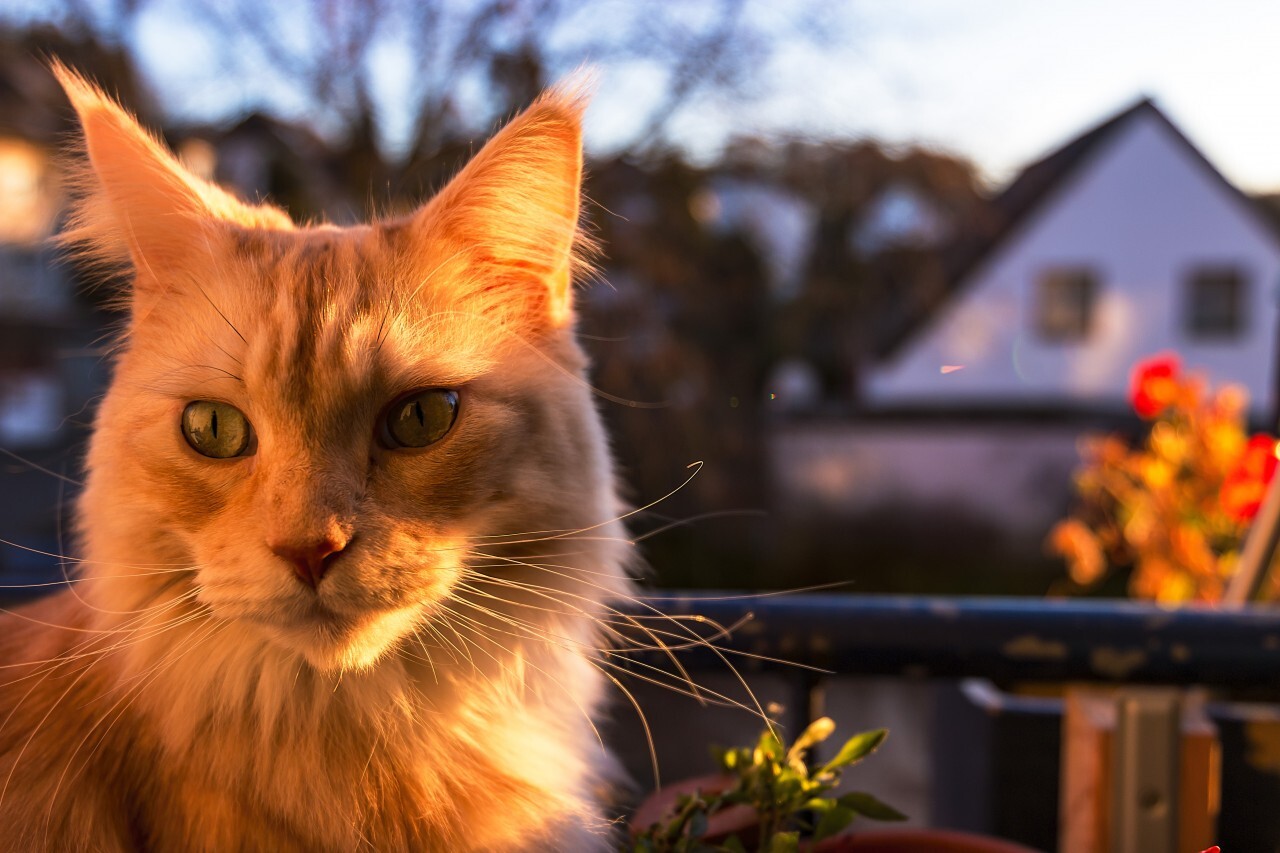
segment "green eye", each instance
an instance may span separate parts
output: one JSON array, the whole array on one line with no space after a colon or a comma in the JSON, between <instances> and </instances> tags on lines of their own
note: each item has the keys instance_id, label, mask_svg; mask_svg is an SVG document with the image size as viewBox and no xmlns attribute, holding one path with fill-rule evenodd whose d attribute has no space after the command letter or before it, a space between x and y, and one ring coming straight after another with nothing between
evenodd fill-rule
<instances>
[{"instance_id":1,"label":"green eye","mask_svg":"<svg viewBox=\"0 0 1280 853\"><path fill-rule=\"evenodd\" d=\"M454 391L442 389L432 389L413 393L396 401L385 416L384 422L387 444L392 447L418 448L427 446L443 438L448 432L456 419L458 407L458 395Z\"/></svg>"},{"instance_id":2,"label":"green eye","mask_svg":"<svg viewBox=\"0 0 1280 853\"><path fill-rule=\"evenodd\" d=\"M189 445L202 455L213 458L230 458L243 455L250 445L251 428L247 419L239 410L225 403L210 401L193 401L186 406L182 415L182 428L184 436Z\"/></svg>"}]
</instances>

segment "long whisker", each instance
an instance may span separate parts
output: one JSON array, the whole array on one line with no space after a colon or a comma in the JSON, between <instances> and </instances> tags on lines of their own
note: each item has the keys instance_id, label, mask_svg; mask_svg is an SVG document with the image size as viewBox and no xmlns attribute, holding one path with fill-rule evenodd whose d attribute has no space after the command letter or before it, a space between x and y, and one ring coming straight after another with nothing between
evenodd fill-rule
<instances>
[{"instance_id":1,"label":"long whisker","mask_svg":"<svg viewBox=\"0 0 1280 853\"><path fill-rule=\"evenodd\" d=\"M166 658L154 667L150 678L139 682L130 690L125 692L90 728L81 739L67 761L50 798L46 816L46 842L49 828L53 818L54 806L63 784L81 750L102 724L111 716L111 721L98 738L99 747L111 730L127 711L132 702L167 669L206 641L221 627L221 623L211 622L203 632L198 631L187 637L185 647L172 648L165 653ZM80 772L87 768L91 755L86 760Z\"/></svg>"},{"instance_id":2,"label":"long whisker","mask_svg":"<svg viewBox=\"0 0 1280 853\"><path fill-rule=\"evenodd\" d=\"M717 657L726 668L741 685L754 704L758 714L763 720L772 721L739 670L731 662L724 651L713 643L705 643L702 647ZM667 618L669 622L673 621L663 612L647 602L625 596L621 597L659 617ZM610 594L617 594L615 590L606 589L584 579L576 579L564 574L549 570L554 574L559 574L570 579ZM674 621L674 627L678 630L689 630L682 622ZM489 553L482 556L492 559L499 559ZM513 564L522 564L521 561L512 559ZM696 634L690 633L692 639L699 639ZM626 616L620 611L615 611L619 615Z\"/></svg>"},{"instance_id":3,"label":"long whisker","mask_svg":"<svg viewBox=\"0 0 1280 853\"><path fill-rule=\"evenodd\" d=\"M555 645L581 652L595 652L605 656L601 658L587 657L594 663L614 668L647 682L670 689L706 704L705 696L710 696L715 700L714 704L734 707L754 713L753 709L722 694L694 684L687 675L674 685L633 671L606 658L617 651L595 648L570 638L550 633L541 627L479 606L459 597L458 603L465 603L481 612L517 629L520 633L497 630L512 637L521 638L530 637L544 641L554 641ZM631 664L672 678L672 673L642 661L629 660ZM680 681L688 684L688 688L680 686Z\"/></svg>"},{"instance_id":4,"label":"long whisker","mask_svg":"<svg viewBox=\"0 0 1280 853\"><path fill-rule=\"evenodd\" d=\"M75 661L87 658L99 659L108 654L148 640L203 614L197 613L188 613L151 625L146 634L132 625L141 623L152 615L151 610L162 612L166 609L180 606L189 600L185 594L174 599L142 610L133 618L112 629L98 631L63 653L49 659L0 664L0 669L36 668L32 673L4 682L0 687L8 687L32 678L43 678ZM119 638L114 643L104 648L99 646L113 635ZM4 724L0 722L0 731L4 728ZM194 596L197 591L192 591L189 595Z\"/></svg>"},{"instance_id":5,"label":"long whisker","mask_svg":"<svg viewBox=\"0 0 1280 853\"><path fill-rule=\"evenodd\" d=\"M6 539L0 538L0 544L27 552L83 565L90 565L113 566L134 569L144 569L183 566L187 569L195 568L183 563L153 563L131 564L81 558L54 552L50 552L28 546Z\"/></svg>"},{"instance_id":6,"label":"long whisker","mask_svg":"<svg viewBox=\"0 0 1280 853\"><path fill-rule=\"evenodd\" d=\"M40 465L39 464L3 447L0 447L0 453L34 470L48 475L57 479L78 487L83 486L82 482L73 479Z\"/></svg>"},{"instance_id":7,"label":"long whisker","mask_svg":"<svg viewBox=\"0 0 1280 853\"><path fill-rule=\"evenodd\" d=\"M692 678L679 661L666 648L665 644L650 632L650 637L654 640L655 646L667 651L670 660L696 694L697 688ZM566 604L561 600L549 595L545 588L534 589L524 585L517 585L517 581L510 584L513 588L521 588L550 599L562 607ZM581 608L575 608L580 615L584 615L598 622L597 617ZM480 580L488 582L494 580L486 576L476 576ZM633 622L640 630L645 631L645 627ZM574 595L574 597L586 601L584 597Z\"/></svg>"},{"instance_id":8,"label":"long whisker","mask_svg":"<svg viewBox=\"0 0 1280 853\"><path fill-rule=\"evenodd\" d=\"M578 701L573 692L568 690L560 680L527 658L523 658L524 665L531 667L549 679L567 695L580 712L592 730L602 749L605 749L603 737L589 714ZM474 628L478 628L483 636L487 626L444 605L441 607L453 617L462 620ZM497 663L501 669L506 669L506 664L476 643L476 649L482 651Z\"/></svg>"},{"instance_id":9,"label":"long whisker","mask_svg":"<svg viewBox=\"0 0 1280 853\"><path fill-rule=\"evenodd\" d=\"M605 391L591 383L580 374L568 369L553 358L534 340L509 327L501 325L496 319L475 312L457 311L437 311L430 317L455 316L471 323L485 323L499 328L504 334L524 347L534 356L541 359L551 368L573 383L585 388L592 395L617 404L636 409L659 409L669 407L669 402L645 402L624 398Z\"/></svg>"},{"instance_id":10,"label":"long whisker","mask_svg":"<svg viewBox=\"0 0 1280 853\"><path fill-rule=\"evenodd\" d=\"M568 538L577 538L582 534L608 526L644 512L669 499L683 489L698 476L705 463L701 461L695 461L685 467L692 472L680 484L662 496L646 504L596 524L574 530L552 530L515 534L502 534L472 537L477 540L494 541L501 545L523 544ZM624 539L620 541L632 542Z\"/></svg>"}]
</instances>

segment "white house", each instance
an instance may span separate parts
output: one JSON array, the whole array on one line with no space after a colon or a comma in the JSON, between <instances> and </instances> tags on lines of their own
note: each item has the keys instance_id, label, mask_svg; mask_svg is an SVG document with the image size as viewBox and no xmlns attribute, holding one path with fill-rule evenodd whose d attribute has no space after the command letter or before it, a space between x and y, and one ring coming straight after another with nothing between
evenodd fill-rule
<instances>
[{"instance_id":1,"label":"white house","mask_svg":"<svg viewBox=\"0 0 1280 853\"><path fill-rule=\"evenodd\" d=\"M1186 366L1204 371L1213 381L1237 381L1249 390L1255 414L1274 411L1280 236L1252 202L1229 183L1150 100L1142 100L1024 170L995 203L1003 222L994 237L970 249L958 266L947 301L908 335L865 379L865 401L872 409L1023 408L1123 410L1131 365L1141 358L1165 349L1178 352Z\"/></svg>"},{"instance_id":2,"label":"white house","mask_svg":"<svg viewBox=\"0 0 1280 853\"><path fill-rule=\"evenodd\" d=\"M975 525L995 547L1029 565L1041 559L1043 538L1072 502L1072 469L1078 465L1077 440L1081 433L1106 428L1127 412L1129 375L1134 362L1159 351L1176 350L1187 367L1248 387L1257 418L1274 410L1280 239L1258 207L1225 180L1153 103L1143 100L1026 168L994 202L997 227L981 242L958 246L948 290L935 310L919 319L877 365L870 366L862 387L869 418L781 419L770 444L780 513L803 516L827 515L896 520L898 541L930 541L948 526Z\"/></svg>"}]
</instances>

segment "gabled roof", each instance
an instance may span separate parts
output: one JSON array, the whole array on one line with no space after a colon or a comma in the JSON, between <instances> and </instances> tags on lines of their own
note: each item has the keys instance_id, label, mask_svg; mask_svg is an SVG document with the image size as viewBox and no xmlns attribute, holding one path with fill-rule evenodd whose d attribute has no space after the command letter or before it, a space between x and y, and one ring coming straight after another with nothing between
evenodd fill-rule
<instances>
[{"instance_id":1,"label":"gabled roof","mask_svg":"<svg viewBox=\"0 0 1280 853\"><path fill-rule=\"evenodd\" d=\"M1022 170L1006 188L991 201L993 226L980 235L965 235L947 250L944 260L947 276L946 293L932 308L914 319L880 354L885 357L898 350L926 324L933 313L965 286L972 273L1007 242L1075 176L1107 142L1138 117L1145 115L1155 118L1211 177L1240 199L1244 207L1280 247L1280 224L1263 210L1258 202L1246 196L1223 176L1203 154L1147 96L1134 103Z\"/></svg>"}]
</instances>

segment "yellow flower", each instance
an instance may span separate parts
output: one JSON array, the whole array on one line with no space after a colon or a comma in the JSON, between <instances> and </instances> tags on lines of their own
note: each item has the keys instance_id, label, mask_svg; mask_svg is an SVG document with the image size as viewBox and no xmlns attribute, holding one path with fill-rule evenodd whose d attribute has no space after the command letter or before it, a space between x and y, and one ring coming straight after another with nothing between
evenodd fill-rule
<instances>
[{"instance_id":1,"label":"yellow flower","mask_svg":"<svg viewBox=\"0 0 1280 853\"><path fill-rule=\"evenodd\" d=\"M1156 525L1149 511L1143 511L1140 507L1123 526L1123 535L1128 544L1139 553L1144 552L1154 537Z\"/></svg>"},{"instance_id":2,"label":"yellow flower","mask_svg":"<svg viewBox=\"0 0 1280 853\"><path fill-rule=\"evenodd\" d=\"M1152 428L1150 435L1150 444L1152 449L1157 455L1174 464L1180 463L1186 456L1189 448L1187 438L1182 431L1169 422L1158 422Z\"/></svg>"},{"instance_id":3,"label":"yellow flower","mask_svg":"<svg viewBox=\"0 0 1280 853\"><path fill-rule=\"evenodd\" d=\"M1152 555L1140 560L1131 579L1131 594L1135 597L1155 600L1160 603L1173 604L1183 603L1194 599L1196 594L1196 584L1187 574L1162 556Z\"/></svg>"},{"instance_id":4,"label":"yellow flower","mask_svg":"<svg viewBox=\"0 0 1280 853\"><path fill-rule=\"evenodd\" d=\"M1214 418L1205 425L1204 434L1205 444L1217 468L1224 469L1228 467L1242 454L1246 441L1245 434L1236 421Z\"/></svg>"},{"instance_id":5,"label":"yellow flower","mask_svg":"<svg viewBox=\"0 0 1280 853\"><path fill-rule=\"evenodd\" d=\"M1167 604L1180 604L1193 600L1196 595L1196 586L1192 579L1183 573L1175 573L1166 576L1159 585L1155 598L1158 603Z\"/></svg>"},{"instance_id":6,"label":"yellow flower","mask_svg":"<svg viewBox=\"0 0 1280 853\"><path fill-rule=\"evenodd\" d=\"M1140 468L1140 475L1147 486L1153 491L1165 489L1172 483L1175 472L1175 466L1165 459L1151 457L1147 457L1142 460Z\"/></svg>"}]
</instances>

